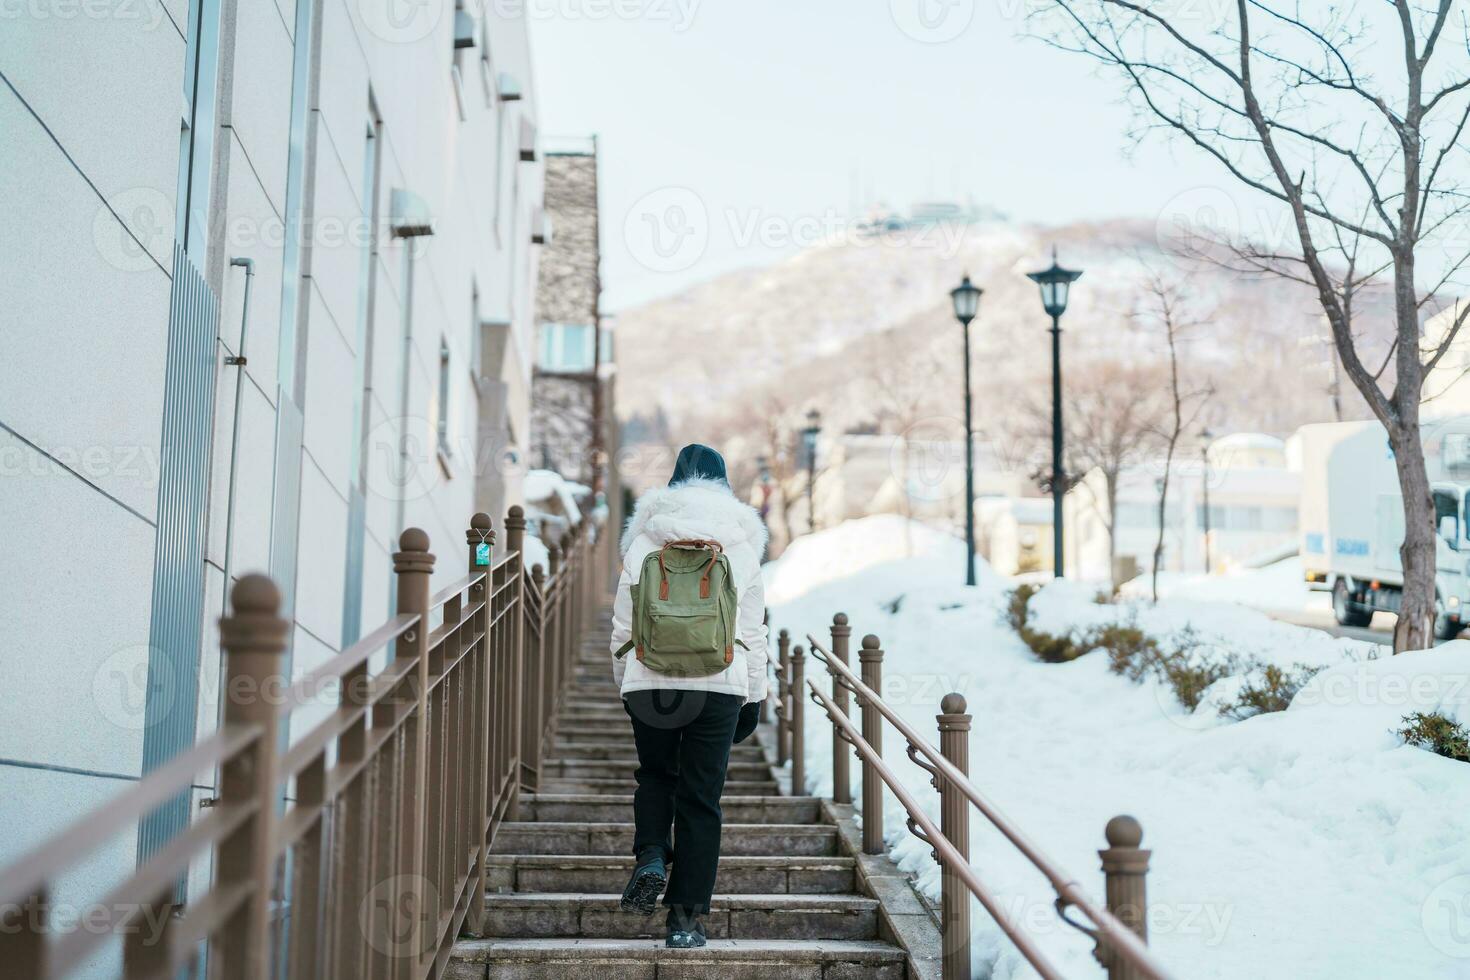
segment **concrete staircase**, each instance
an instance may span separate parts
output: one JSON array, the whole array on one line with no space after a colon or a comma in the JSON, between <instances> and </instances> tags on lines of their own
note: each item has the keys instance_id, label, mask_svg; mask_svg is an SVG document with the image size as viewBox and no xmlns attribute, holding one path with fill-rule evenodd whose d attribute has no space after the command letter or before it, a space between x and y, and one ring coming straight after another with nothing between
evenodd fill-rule
<instances>
[{"instance_id":1,"label":"concrete staircase","mask_svg":"<svg viewBox=\"0 0 1470 980\"><path fill-rule=\"evenodd\" d=\"M545 752L540 794L522 796L519 822L503 824L494 840L484 936L458 942L448 972L449 977L578 980L689 980L695 978L814 980L900 980L906 976L905 951L881 938L879 902L858 892L859 868L816 798L783 796L759 735L733 750L724 798L723 854L711 913L705 921L710 943L700 951L664 948L664 910L648 918L620 912L619 898L632 867L632 777L636 762L631 729L612 681L608 658L608 621L605 615L585 639L571 687L559 708Z\"/></svg>"}]
</instances>

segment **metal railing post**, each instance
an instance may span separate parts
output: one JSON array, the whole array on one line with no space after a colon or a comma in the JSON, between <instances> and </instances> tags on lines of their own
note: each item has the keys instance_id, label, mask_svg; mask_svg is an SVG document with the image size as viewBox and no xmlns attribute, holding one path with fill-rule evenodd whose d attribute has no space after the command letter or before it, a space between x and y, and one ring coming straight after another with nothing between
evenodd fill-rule
<instances>
[{"instance_id":1,"label":"metal railing post","mask_svg":"<svg viewBox=\"0 0 1470 980\"><path fill-rule=\"evenodd\" d=\"M222 722L227 729L256 727L261 734L251 747L226 762L221 769L219 803L222 812L254 810L248 821L219 845L214 862L217 889L223 893L248 888L248 896L220 933L214 959L221 976L235 980L262 980L271 974L270 908L275 864L273 850L278 798L277 787L281 726L280 696L284 686L282 663L290 623L279 616L281 596L274 582L262 575L248 575L240 579L231 592L231 615L220 619L220 643L225 655L226 695Z\"/></svg>"},{"instance_id":2,"label":"metal railing post","mask_svg":"<svg viewBox=\"0 0 1470 980\"><path fill-rule=\"evenodd\" d=\"M1098 851L1105 876L1106 908L1122 923L1147 943L1147 915L1146 878L1151 852L1140 848L1143 832L1141 825L1132 816L1120 815L1111 819L1104 829L1109 848ZM1108 971L1109 980L1140 980L1146 975L1099 940L1094 956Z\"/></svg>"},{"instance_id":3,"label":"metal railing post","mask_svg":"<svg viewBox=\"0 0 1470 980\"><path fill-rule=\"evenodd\" d=\"M792 710L791 715L791 792L793 796L804 796L806 791L805 766L805 739L804 718L805 692L804 669L805 655L802 647L798 645L792 649L790 657Z\"/></svg>"},{"instance_id":4,"label":"metal railing post","mask_svg":"<svg viewBox=\"0 0 1470 980\"><path fill-rule=\"evenodd\" d=\"M526 573L524 546L527 522L521 505L514 505L509 508L505 521L507 553L515 553L516 558L508 564L506 572L512 583L510 602L514 602L517 608L513 618L512 646L514 658L519 662L523 687L511 695L520 706L521 722L518 732L520 769L517 778L522 789L534 792L539 772L544 724L541 707L542 662L527 630L527 620L530 614L525 585ZM530 697L522 697L521 689L530 693Z\"/></svg>"},{"instance_id":5,"label":"metal railing post","mask_svg":"<svg viewBox=\"0 0 1470 980\"><path fill-rule=\"evenodd\" d=\"M866 854L884 854L883 786L882 779L873 763L864 759L862 796L863 804L863 849ZM876 694L881 695L883 653L878 636L869 634L863 638L859 655L862 682ZM882 717L876 704L865 698L860 698L862 710L861 727L862 736L879 758L882 754Z\"/></svg>"},{"instance_id":6,"label":"metal railing post","mask_svg":"<svg viewBox=\"0 0 1470 980\"><path fill-rule=\"evenodd\" d=\"M422 911L427 895L412 893L412 889L424 889L427 883L427 839L425 821L427 810L429 709L428 614L430 602L430 578L436 558L429 551L430 539L421 528L407 528L400 537L400 550L392 555L397 579L397 613L418 616L417 622L394 642L394 661L417 660L409 679L407 716L401 729L405 744L398 814L395 819L398 843L397 870L403 887L411 893L394 896L393 908L416 908L412 914L404 915L402 942L395 948L404 951L395 972L413 973L426 949Z\"/></svg>"},{"instance_id":7,"label":"metal railing post","mask_svg":"<svg viewBox=\"0 0 1470 980\"><path fill-rule=\"evenodd\" d=\"M850 771L851 752L848 744L839 737L838 726L833 722L833 785L832 798L835 803L849 805L852 801ZM852 629L845 613L836 613L831 628L831 650L833 655L845 665L850 665L849 648ZM836 671L829 668L832 685L832 700L840 712L845 715L849 712L849 698L847 689L842 685Z\"/></svg>"},{"instance_id":8,"label":"metal railing post","mask_svg":"<svg viewBox=\"0 0 1470 980\"><path fill-rule=\"evenodd\" d=\"M778 635L777 706L777 766L784 766L790 757L790 709L788 697L790 638L789 631L783 628Z\"/></svg>"},{"instance_id":9,"label":"metal railing post","mask_svg":"<svg viewBox=\"0 0 1470 980\"><path fill-rule=\"evenodd\" d=\"M544 568L540 563L535 563L531 569L532 584L537 596L537 616L539 621L537 634L538 688L531 693L539 703L540 728L536 736L538 744L537 753L538 760L542 757L542 748L551 731L552 721L552 666L550 662L550 646L548 634L551 628L551 621L548 611L547 579ZM539 791L540 769L538 765L534 789Z\"/></svg>"},{"instance_id":10,"label":"metal railing post","mask_svg":"<svg viewBox=\"0 0 1470 980\"><path fill-rule=\"evenodd\" d=\"M970 919L971 894L962 879L946 864L942 864L941 894L942 980L971 980ZM964 775L969 775L969 736L972 720L964 697L957 693L950 693L941 702L941 713L937 717L941 754ZM937 780L941 798L941 832L967 864L969 859L969 803L957 785L939 774Z\"/></svg>"},{"instance_id":11,"label":"metal railing post","mask_svg":"<svg viewBox=\"0 0 1470 980\"><path fill-rule=\"evenodd\" d=\"M483 573L486 578L469 589L470 605L484 603L480 610L471 614L472 630L481 635L471 658L466 664L472 684L472 706L469 714L471 751L469 760L453 760L457 767L468 765L474 768L468 773L470 838L477 850L471 876L470 894L477 895L484 892L488 865L488 840L490 817L489 795L491 775L491 732L501 705L495 703L494 648L486 627L490 621L494 590L492 567L495 536L489 514L475 513L466 532L469 573ZM471 902L467 917L472 934L481 934L485 911L483 902ZM517 699L511 698L510 710L515 710ZM487 552L481 555L481 544L489 546Z\"/></svg>"}]
</instances>

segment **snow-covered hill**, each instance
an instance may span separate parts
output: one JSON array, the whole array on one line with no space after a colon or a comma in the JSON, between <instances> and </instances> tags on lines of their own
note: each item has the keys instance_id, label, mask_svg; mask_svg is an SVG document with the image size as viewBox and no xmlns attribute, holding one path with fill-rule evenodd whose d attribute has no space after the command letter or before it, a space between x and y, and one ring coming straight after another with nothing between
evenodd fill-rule
<instances>
[{"instance_id":1,"label":"snow-covered hill","mask_svg":"<svg viewBox=\"0 0 1470 980\"><path fill-rule=\"evenodd\" d=\"M1186 359L1197 383L1215 382L1213 420L1219 427L1284 433L1304 421L1331 417L1327 347L1310 339L1323 331L1312 292L1294 283L1250 278L1186 259L1160 235L1153 221L1119 220L1051 228L993 222L893 239L846 240L815 247L771 267L733 272L674 296L620 313L618 327L619 413L646 422L661 413L676 436L692 437L746 412L750 404L819 402L833 425L871 423L872 392L863 390L877 366L897 359L936 363L932 384L936 408L953 407L959 393L960 339L947 294L966 272L985 292L972 333L983 429L986 401L1016 386L1048 384L1050 360L1046 318L1026 273L1047 265L1054 244L1064 265L1085 270L1064 321L1065 362L1072 371L1100 358L1147 359L1160 356L1162 339L1130 318L1143 301L1153 271L1182 284L1192 312L1206 319L1188 345ZM1389 294L1369 289L1358 297L1358 327L1370 338L1382 336L1389 321ZM1344 396L1350 411L1359 412L1356 392Z\"/></svg>"}]
</instances>

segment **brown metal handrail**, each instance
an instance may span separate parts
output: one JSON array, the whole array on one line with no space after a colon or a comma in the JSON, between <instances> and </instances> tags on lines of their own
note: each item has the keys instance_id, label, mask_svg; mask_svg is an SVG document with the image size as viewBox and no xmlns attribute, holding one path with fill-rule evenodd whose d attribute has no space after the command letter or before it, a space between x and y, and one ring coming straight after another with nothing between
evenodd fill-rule
<instances>
[{"instance_id":1,"label":"brown metal handrail","mask_svg":"<svg viewBox=\"0 0 1470 980\"><path fill-rule=\"evenodd\" d=\"M975 808L1046 878L1056 895L1056 911L1064 922L1093 937L1099 948L1099 959L1123 968L1116 972L1152 980L1170 980L1171 975L1153 956L1137 933L1106 908L1097 907L1085 894L1078 883L1049 858L971 782L967 775L885 703L882 696L853 672L843 656L836 656L811 634L807 635L811 651L824 663L833 679L834 690L844 689L856 695L861 706L870 707L905 738L909 757L930 775L937 790L950 786ZM1011 925L968 863L968 859L936 828L869 741L872 737L866 717L863 732L856 730L847 714L822 692L814 679L806 682L813 700L823 707L834 726L834 733L853 747L892 790L909 815L910 827L922 827L921 839L930 844L942 868L960 879L1037 971L1047 977L1060 977L1030 940ZM864 638L865 673L870 658L882 662L876 636ZM845 614L834 617L834 636L846 637L850 632ZM1092 929L1066 916L1067 908L1075 907L1092 922ZM873 815L864 810L865 829L871 826ZM1141 910L1130 910L1130 918L1141 918ZM800 647L794 651L793 661L800 664ZM947 942L960 942L960 937L945 937ZM968 951L968 936L963 941Z\"/></svg>"},{"instance_id":2,"label":"brown metal handrail","mask_svg":"<svg viewBox=\"0 0 1470 980\"><path fill-rule=\"evenodd\" d=\"M476 515L467 533L469 573L430 597L428 583L435 560L423 531L407 530L394 557L399 612L360 641L288 685L282 659L290 624L279 616L281 596L268 578L246 575L232 590L232 613L220 621L226 700L219 732L144 777L117 799L0 873L0 963L26 977L61 977L97 954L110 930L90 928L62 934L48 916L56 882L81 858L158 806L190 790L198 772L218 769L218 800L105 898L103 923L121 935L124 978L168 977L207 954L210 975L228 978L350 976L409 978L442 975L456 936L482 927L489 841L502 821L516 818L519 793L534 789L541 748L560 686L570 676L582 627L602 596L587 580L598 575L604 536L590 520L579 523L554 547L551 578L521 562L526 517L514 506L507 517L508 554L489 566L477 565L476 544L495 541L488 516ZM185 908L174 904L178 882L212 850L214 883ZM332 687L339 692L335 709L287 743L293 709L316 702ZM374 674L368 666L385 649L390 660Z\"/></svg>"},{"instance_id":3,"label":"brown metal handrail","mask_svg":"<svg viewBox=\"0 0 1470 980\"><path fill-rule=\"evenodd\" d=\"M908 812L912 820L923 832L921 839L939 853L941 861L963 880L967 887L1029 962L1045 980L1066 980L1063 976L1045 957L1029 936L1012 925L994 895L985 887L968 862L942 833L932 819L925 814L917 801L844 713L822 692L813 680L808 682L813 699L825 709L844 739L873 767Z\"/></svg>"}]
</instances>

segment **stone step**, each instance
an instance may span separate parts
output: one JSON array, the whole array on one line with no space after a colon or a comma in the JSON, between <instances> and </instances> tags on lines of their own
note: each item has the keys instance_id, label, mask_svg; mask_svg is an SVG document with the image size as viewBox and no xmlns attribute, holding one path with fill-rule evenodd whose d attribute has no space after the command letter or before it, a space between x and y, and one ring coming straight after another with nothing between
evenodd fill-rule
<instances>
[{"instance_id":1,"label":"stone step","mask_svg":"<svg viewBox=\"0 0 1470 980\"><path fill-rule=\"evenodd\" d=\"M907 958L899 947L873 940L711 940L707 946L696 950L671 949L649 940L480 939L457 942L447 975L452 980L541 980L709 980L771 980L904 980Z\"/></svg>"},{"instance_id":2,"label":"stone step","mask_svg":"<svg viewBox=\"0 0 1470 980\"><path fill-rule=\"evenodd\" d=\"M492 843L491 852L504 855L532 854L549 855L619 855L631 853L634 826L628 822L593 822L517 821L502 823ZM723 827L721 855L742 855L832 856L838 853L837 831L834 826L813 824L751 824L728 822Z\"/></svg>"},{"instance_id":3,"label":"stone step","mask_svg":"<svg viewBox=\"0 0 1470 980\"><path fill-rule=\"evenodd\" d=\"M543 760L540 772L542 778L584 779L591 778L631 778L638 765L637 757L630 754L620 758L594 759L560 758ZM770 768L761 763L731 761L727 766L727 779L746 781L765 781L771 778Z\"/></svg>"},{"instance_id":4,"label":"stone step","mask_svg":"<svg viewBox=\"0 0 1470 980\"><path fill-rule=\"evenodd\" d=\"M575 730L583 726L594 725L600 728L620 726L631 732L631 725L627 714L620 708L600 708L574 712L562 711L555 716L552 723L561 731Z\"/></svg>"},{"instance_id":5,"label":"stone step","mask_svg":"<svg viewBox=\"0 0 1470 980\"><path fill-rule=\"evenodd\" d=\"M618 721L604 721L598 720L581 722L558 719L553 721L551 728L553 738L574 738L584 740L609 741L623 741L631 745L633 740L633 732L630 720L625 715Z\"/></svg>"},{"instance_id":6,"label":"stone step","mask_svg":"<svg viewBox=\"0 0 1470 980\"><path fill-rule=\"evenodd\" d=\"M548 794L589 794L619 796L631 796L638 786L632 778L589 778L581 779L547 778L541 781L540 792ZM772 780L758 781L744 781L726 780L722 796L773 796L779 794L779 784Z\"/></svg>"},{"instance_id":7,"label":"stone step","mask_svg":"<svg viewBox=\"0 0 1470 980\"><path fill-rule=\"evenodd\" d=\"M525 794L520 799L521 822L609 822L631 820L633 812L633 796ZM799 824L812 823L819 819L819 801L811 797L754 796L726 796L720 801L725 824Z\"/></svg>"},{"instance_id":8,"label":"stone step","mask_svg":"<svg viewBox=\"0 0 1470 980\"><path fill-rule=\"evenodd\" d=\"M543 762L565 759L597 760L612 759L626 760L636 758L636 753L630 736L626 741L613 743L579 739L556 739L546 744ZM758 763L764 759L761 746L749 742L731 747L731 762Z\"/></svg>"},{"instance_id":9,"label":"stone step","mask_svg":"<svg viewBox=\"0 0 1470 980\"><path fill-rule=\"evenodd\" d=\"M878 933L878 901L855 895L716 895L711 900L710 911L703 921L710 939L874 939ZM663 938L666 934L664 915L647 916L620 911L620 893L606 894L552 893L486 895L485 935L523 938L608 939Z\"/></svg>"},{"instance_id":10,"label":"stone step","mask_svg":"<svg viewBox=\"0 0 1470 980\"><path fill-rule=\"evenodd\" d=\"M488 888L500 892L570 892L620 894L630 874L633 859L631 855L493 855L489 860ZM762 856L721 856L718 867L717 889L723 894L845 894L856 889L855 859L846 856L804 857Z\"/></svg>"}]
</instances>

